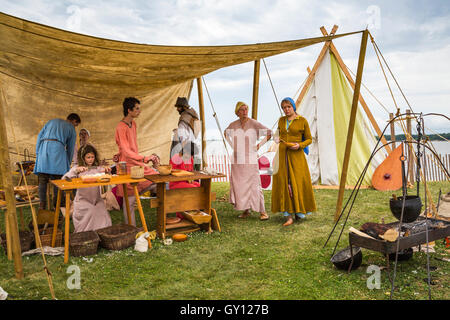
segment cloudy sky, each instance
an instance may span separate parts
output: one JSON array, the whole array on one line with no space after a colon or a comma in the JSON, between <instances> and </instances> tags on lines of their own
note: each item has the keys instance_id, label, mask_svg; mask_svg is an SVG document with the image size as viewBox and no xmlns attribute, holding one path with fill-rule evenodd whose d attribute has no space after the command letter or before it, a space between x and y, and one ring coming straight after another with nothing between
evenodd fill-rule
<instances>
[{"instance_id":1,"label":"cloudy sky","mask_svg":"<svg viewBox=\"0 0 450 320\"><path fill-rule=\"evenodd\" d=\"M25 19L59 28L93 36L138 43L166 45L231 45L291 40L321 36L320 27L324 26L329 31L334 24L339 25L338 34L369 28L414 112L434 112L449 115L450 85L450 7L449 1L367 1L255 0L110 0L106 1L88 0L0 0L0 11ZM216 71L204 77L213 104L223 129L236 118L233 112L236 101L244 101L251 105L252 95L253 63L246 63ZM323 44L264 59L278 98L296 95L307 74L306 68L313 66ZM371 91L361 90L381 128L385 127L389 112L395 112L394 103L385 81L372 45L369 41L362 83ZM280 115L268 77L262 62L260 81L259 120L271 128ZM361 34L334 40L335 45L350 70L356 72ZM427 133L450 132L450 121L436 117L426 119ZM205 90L205 97L208 138L215 138L214 131L217 127L212 115L212 108ZM394 88L395 100L403 113L408 105L396 88ZM196 89L192 91L190 103L198 110ZM371 93L379 100L383 106L372 97ZM396 86L390 78L391 87Z\"/></svg>"}]
</instances>

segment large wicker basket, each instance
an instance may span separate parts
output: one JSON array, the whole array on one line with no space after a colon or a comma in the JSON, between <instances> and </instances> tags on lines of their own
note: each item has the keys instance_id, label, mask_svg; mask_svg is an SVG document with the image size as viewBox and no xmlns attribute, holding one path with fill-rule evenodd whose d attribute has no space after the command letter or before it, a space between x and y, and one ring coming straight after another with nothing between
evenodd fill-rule
<instances>
[{"instance_id":1,"label":"large wicker basket","mask_svg":"<svg viewBox=\"0 0 450 320\"><path fill-rule=\"evenodd\" d=\"M21 252L24 252L30 250L32 242L33 242L34 238L31 232L27 231L19 231L20 242L21 246ZM0 235L0 241L6 253L7 251L6 234L4 233Z\"/></svg>"},{"instance_id":2,"label":"large wicker basket","mask_svg":"<svg viewBox=\"0 0 450 320\"><path fill-rule=\"evenodd\" d=\"M87 231L85 232L79 232L70 234L69 239L69 249L70 255L75 257L82 256L87 256L96 254L98 249L98 245L100 241L98 234L94 231Z\"/></svg>"},{"instance_id":3,"label":"large wicker basket","mask_svg":"<svg viewBox=\"0 0 450 320\"><path fill-rule=\"evenodd\" d=\"M51 246L53 231L53 227L50 227L45 229L39 229L39 236L41 240L41 243L42 247L47 246ZM55 246L56 247L61 247L62 243L63 233L61 229L58 229L56 237ZM36 246L37 248L37 242L35 237L34 237Z\"/></svg>"},{"instance_id":4,"label":"large wicker basket","mask_svg":"<svg viewBox=\"0 0 450 320\"><path fill-rule=\"evenodd\" d=\"M100 246L107 249L112 250L121 250L133 246L135 243L135 237L139 229L131 225L123 224L118 224L106 228L95 230L100 238Z\"/></svg>"}]
</instances>

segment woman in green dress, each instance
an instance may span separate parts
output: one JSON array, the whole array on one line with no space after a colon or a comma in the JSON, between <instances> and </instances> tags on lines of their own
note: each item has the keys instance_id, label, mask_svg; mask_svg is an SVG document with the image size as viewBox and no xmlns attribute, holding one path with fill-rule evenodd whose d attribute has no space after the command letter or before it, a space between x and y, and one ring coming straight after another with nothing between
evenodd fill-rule
<instances>
[{"instance_id":1,"label":"woman in green dress","mask_svg":"<svg viewBox=\"0 0 450 320\"><path fill-rule=\"evenodd\" d=\"M274 159L274 171L272 191L272 212L282 212L287 219L283 226L291 225L294 221L293 216L297 219L302 219L312 212L316 211L316 205L309 169L304 150L312 141L309 125L306 119L296 113L296 109L295 102L290 98L284 98L281 103L285 115L279 119L278 124L279 142L279 146L278 151Z\"/></svg>"}]
</instances>

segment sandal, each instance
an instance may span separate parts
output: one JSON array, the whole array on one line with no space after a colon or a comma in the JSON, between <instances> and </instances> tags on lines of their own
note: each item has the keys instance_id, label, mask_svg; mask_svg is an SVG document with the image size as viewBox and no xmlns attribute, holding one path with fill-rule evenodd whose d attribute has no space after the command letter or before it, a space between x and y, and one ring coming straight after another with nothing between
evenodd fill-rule
<instances>
[{"instance_id":1,"label":"sandal","mask_svg":"<svg viewBox=\"0 0 450 320\"><path fill-rule=\"evenodd\" d=\"M260 213L260 220L263 221L267 220L269 219L269 215L268 217L267 213L263 212L264 213Z\"/></svg>"},{"instance_id":2,"label":"sandal","mask_svg":"<svg viewBox=\"0 0 450 320\"><path fill-rule=\"evenodd\" d=\"M244 211L240 216L239 214L238 218L244 219L250 216L251 215L249 211L248 210Z\"/></svg>"}]
</instances>

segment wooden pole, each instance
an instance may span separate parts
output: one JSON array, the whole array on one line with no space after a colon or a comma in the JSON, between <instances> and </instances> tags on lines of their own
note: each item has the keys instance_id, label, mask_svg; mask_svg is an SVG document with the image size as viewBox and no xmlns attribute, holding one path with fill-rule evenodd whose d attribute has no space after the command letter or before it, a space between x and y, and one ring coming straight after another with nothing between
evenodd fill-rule
<instances>
[{"instance_id":1,"label":"wooden pole","mask_svg":"<svg viewBox=\"0 0 450 320\"><path fill-rule=\"evenodd\" d=\"M391 122L390 123L391 140L394 143L392 144L394 151L396 147L396 145L395 140L396 142L395 133L395 124L392 120L394 117L393 113L389 113L389 117Z\"/></svg>"},{"instance_id":2,"label":"wooden pole","mask_svg":"<svg viewBox=\"0 0 450 320\"><path fill-rule=\"evenodd\" d=\"M205 124L204 103L203 93L202 86L201 80L202 81L201 77L197 79L198 98L199 100L199 109L201 125L202 131L201 130L202 144L202 168L208 167L207 166L206 149L206 145Z\"/></svg>"},{"instance_id":3,"label":"wooden pole","mask_svg":"<svg viewBox=\"0 0 450 320\"><path fill-rule=\"evenodd\" d=\"M300 106L300 104L306 93L313 80L315 75L318 68L322 62L324 57L332 42L330 41L326 41L321 50L312 70L309 71L309 74L307 79L296 101L296 106ZM331 31L331 35L334 35L338 28L339 27L335 25ZM321 27L321 31L323 27Z\"/></svg>"},{"instance_id":4,"label":"wooden pole","mask_svg":"<svg viewBox=\"0 0 450 320\"><path fill-rule=\"evenodd\" d=\"M14 262L15 274L16 278L20 279L24 278L23 268L21 254L21 249L18 225L16 211L15 198L11 173L10 161L6 126L5 119L5 113L3 107L2 99L0 96L0 170L2 182L5 192L5 196L7 211L6 210L7 223L6 230L10 233L12 257Z\"/></svg>"},{"instance_id":5,"label":"wooden pole","mask_svg":"<svg viewBox=\"0 0 450 320\"><path fill-rule=\"evenodd\" d=\"M388 144L380 129L367 104L361 94L360 94L358 98L361 105L378 136L381 137L381 142L384 144ZM330 44L330 49L336 58L338 63L343 71L353 90L355 90L355 82L351 76L349 71L342 59L337 49L331 41ZM385 145L385 148L388 154L389 154L393 151L389 145ZM328 35L325 29L322 26L321 30L324 36Z\"/></svg>"},{"instance_id":6,"label":"wooden pole","mask_svg":"<svg viewBox=\"0 0 450 320\"><path fill-rule=\"evenodd\" d=\"M413 168L414 164L413 147L411 143L407 143L408 149L408 177L409 177L408 181L412 184L414 184L414 172ZM410 142L411 140L412 142L412 136L411 115L411 110L407 108L406 113L407 115L406 120L407 128L406 141Z\"/></svg>"},{"instance_id":7,"label":"wooden pole","mask_svg":"<svg viewBox=\"0 0 450 320\"><path fill-rule=\"evenodd\" d=\"M257 120L258 106L259 83L260 71L260 60L256 60L254 64L254 75L253 88L252 109L252 119L253 119Z\"/></svg>"},{"instance_id":8,"label":"wooden pole","mask_svg":"<svg viewBox=\"0 0 450 320\"><path fill-rule=\"evenodd\" d=\"M344 155L344 159L341 174L339 191L335 215L335 222L339 218L342 205L346 181L352 142L355 123L361 83L366 50L367 45L368 33L367 29L363 31L361 42L359 58L354 92L347 136L346 146Z\"/></svg>"}]
</instances>

